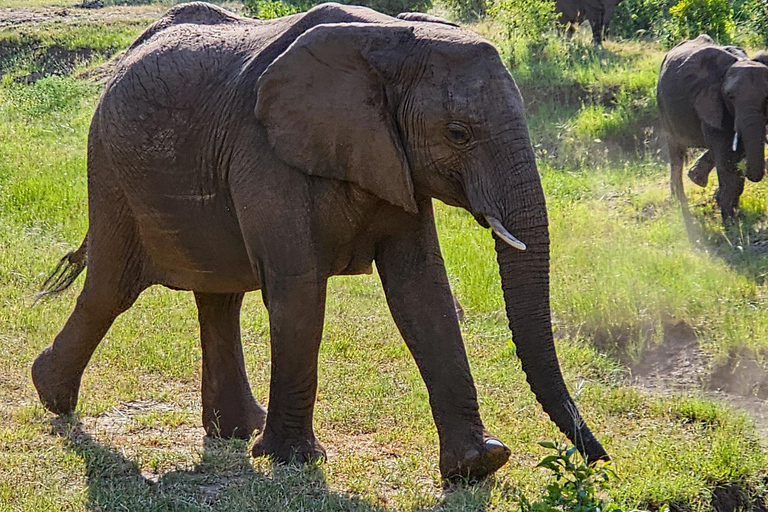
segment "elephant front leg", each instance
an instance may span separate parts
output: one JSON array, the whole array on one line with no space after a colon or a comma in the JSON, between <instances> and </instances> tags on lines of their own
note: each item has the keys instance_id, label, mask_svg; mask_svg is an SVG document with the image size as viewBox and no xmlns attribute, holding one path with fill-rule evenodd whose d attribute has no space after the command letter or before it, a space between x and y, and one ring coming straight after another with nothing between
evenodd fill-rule
<instances>
[{"instance_id":1,"label":"elephant front leg","mask_svg":"<svg viewBox=\"0 0 768 512\"><path fill-rule=\"evenodd\" d=\"M278 279L268 283L264 290L265 303L269 312L271 343L271 379L267 418L263 434L257 438L253 448L253 457L268 455L280 462L308 462L326 457L325 450L315 437L313 429L313 415L317 386L318 353L321 339L324 316L326 280L312 275Z\"/></svg>"},{"instance_id":2,"label":"elephant front leg","mask_svg":"<svg viewBox=\"0 0 768 512\"><path fill-rule=\"evenodd\" d=\"M716 194L716 200L720 209L723 222L725 224L729 222L736 216L739 204L740 197L744 189L745 180L744 176L739 173L737 169L731 169L726 167L722 172L718 166L717 171L719 185Z\"/></svg>"},{"instance_id":3,"label":"elephant front leg","mask_svg":"<svg viewBox=\"0 0 768 512\"><path fill-rule=\"evenodd\" d=\"M397 325L417 364L428 389L430 403L440 439L440 468L443 478L468 477L472 479L480 479L494 472L507 462L510 451L501 441L487 433L480 418L476 392L458 324L451 293L439 248L430 201L420 203L420 217L411 228L378 244L376 254L376 261L390 309Z\"/></svg>"},{"instance_id":4,"label":"elephant front leg","mask_svg":"<svg viewBox=\"0 0 768 512\"><path fill-rule=\"evenodd\" d=\"M687 172L688 177L697 185L701 187L706 187L708 183L708 177L711 171L715 166L714 158L711 151L708 150L701 154L693 165Z\"/></svg>"},{"instance_id":5,"label":"elephant front leg","mask_svg":"<svg viewBox=\"0 0 768 512\"><path fill-rule=\"evenodd\" d=\"M227 438L233 437L247 439L255 430L262 431L267 413L252 395L245 368L240 333L239 314L244 294L209 294L196 292L195 297L198 309L203 357L202 380L202 413L203 425L208 435L215 435Z\"/></svg>"}]
</instances>

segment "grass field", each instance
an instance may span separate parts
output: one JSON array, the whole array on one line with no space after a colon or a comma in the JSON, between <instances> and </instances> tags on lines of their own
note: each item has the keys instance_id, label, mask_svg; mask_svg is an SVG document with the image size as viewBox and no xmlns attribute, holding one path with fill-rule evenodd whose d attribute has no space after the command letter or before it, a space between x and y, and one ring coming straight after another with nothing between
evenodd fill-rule
<instances>
[{"instance_id":1,"label":"grass field","mask_svg":"<svg viewBox=\"0 0 768 512\"><path fill-rule=\"evenodd\" d=\"M31 300L43 277L66 251L77 246L87 229L85 155L87 127L102 86L87 79L89 71L125 48L160 9L151 6L105 10L111 22L67 16L6 27L0 33L0 66L0 283L0 511L94 510L517 510L516 492L536 497L546 484L547 474L534 466L546 452L536 442L560 437L528 390L506 326L491 237L465 212L437 205L441 243L455 293L467 311L463 330L486 425L512 447L510 463L484 484L443 492L437 467L437 439L423 382L391 319L376 275L331 279L321 360L315 430L331 456L326 465L301 468L278 466L250 457L249 442L205 440L200 423L199 387L201 362L193 295L154 287L116 322L85 373L77 416L57 419L40 406L28 373L32 360L60 329L75 301L82 279L58 299L36 304ZM529 122L548 199L552 230L552 302L558 348L566 379L584 414L612 456L619 479L612 482L609 497L625 509L722 510L766 506L768 454L762 397L768 396L768 298L765 219L768 197L764 185L747 184L741 224L724 232L712 203L713 184L705 191L688 186L697 228L689 237L677 206L668 199L668 177L654 129L653 83L663 51L651 43L609 42L601 52L575 41L564 57L560 46L549 49L554 65L528 60L513 70L528 105ZM269 356L267 316L257 292L247 296L241 322L248 369L255 397L267 400ZM64 75L17 81L49 67L52 47L81 56L68 61ZM475 26L508 51L492 25Z\"/></svg>"}]
</instances>

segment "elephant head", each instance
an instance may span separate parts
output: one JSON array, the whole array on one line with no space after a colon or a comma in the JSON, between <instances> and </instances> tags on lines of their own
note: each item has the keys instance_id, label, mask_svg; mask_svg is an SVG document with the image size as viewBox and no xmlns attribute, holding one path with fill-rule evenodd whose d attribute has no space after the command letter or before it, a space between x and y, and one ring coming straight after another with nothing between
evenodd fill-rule
<instances>
[{"instance_id":1,"label":"elephant head","mask_svg":"<svg viewBox=\"0 0 768 512\"><path fill-rule=\"evenodd\" d=\"M746 156L746 177L754 182L760 181L765 173L764 153L765 127L768 117L768 67L759 61L738 58L729 53L717 52L708 65L721 65L724 72L721 80L712 80L699 90L694 99L694 106L699 117L703 122L711 126L730 133L731 129L727 118L733 118L733 132L732 151L742 148Z\"/></svg>"},{"instance_id":2,"label":"elephant head","mask_svg":"<svg viewBox=\"0 0 768 512\"><path fill-rule=\"evenodd\" d=\"M394 22L386 25L361 23L320 25L306 32L265 70L258 82L257 117L265 127L272 147L281 159L311 175L349 181L409 213L417 213L417 198L428 196L468 210L483 227L491 227L496 237L496 249L509 325L530 386L547 414L591 462L608 456L583 421L564 383L553 343L549 295L549 243L547 209L526 125L521 95L494 47L469 31L443 24Z\"/></svg>"}]
</instances>

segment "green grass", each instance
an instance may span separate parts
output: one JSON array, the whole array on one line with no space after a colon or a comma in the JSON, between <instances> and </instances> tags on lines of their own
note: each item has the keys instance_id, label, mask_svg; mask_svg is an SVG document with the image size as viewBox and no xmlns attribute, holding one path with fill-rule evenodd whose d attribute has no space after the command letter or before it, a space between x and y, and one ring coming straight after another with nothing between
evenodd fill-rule
<instances>
[{"instance_id":1,"label":"green grass","mask_svg":"<svg viewBox=\"0 0 768 512\"><path fill-rule=\"evenodd\" d=\"M536 443L559 435L528 389L506 325L491 237L467 213L438 204L438 227L450 279L468 317L462 327L486 425L510 445L514 455L495 478L481 485L442 493L437 465L437 439L423 382L388 313L377 275L332 278L321 357L315 430L331 456L325 466L300 468L276 466L250 456L249 443L203 440L200 425L200 354L195 307L191 294L153 287L114 324L84 375L77 419L56 419L40 407L29 377L30 363L61 327L72 308L82 279L60 298L35 305L31 300L43 277L66 251L78 245L87 228L85 153L88 126L100 87L71 76L48 77L26 86L5 78L0 85L0 412L0 511L91 510L517 510L514 491L537 495L547 474L534 467L547 452ZM550 70L544 62L514 71L526 98L532 135L538 150L552 227L552 305L563 372L586 418L614 458L619 480L613 482L609 495L624 508L672 506L682 510L708 510L715 487L735 484L757 495L765 490L768 451L750 419L725 405L694 396L652 395L628 385L626 364L661 342L665 323L684 321L693 327L707 356L718 362L737 352L762 360L768 352L768 317L765 312L767 262L760 252L768 196L761 185L748 184L743 200L744 223L724 232L712 204L712 190L688 190L699 230L690 242L677 205L669 201L666 165L650 151L639 156L633 147L621 146L606 159L603 141L638 136L653 105L633 103L647 96L662 53L654 44L610 42L604 54L589 50L582 65ZM91 23L24 28L0 37L28 37L69 48L88 46L118 52L146 22L126 20L109 27ZM267 316L258 292L247 296L241 318L246 361L255 396L264 402L268 396L269 354ZM36 65L33 51L17 61L12 73L27 73ZM537 83L557 97L537 90Z\"/></svg>"}]
</instances>

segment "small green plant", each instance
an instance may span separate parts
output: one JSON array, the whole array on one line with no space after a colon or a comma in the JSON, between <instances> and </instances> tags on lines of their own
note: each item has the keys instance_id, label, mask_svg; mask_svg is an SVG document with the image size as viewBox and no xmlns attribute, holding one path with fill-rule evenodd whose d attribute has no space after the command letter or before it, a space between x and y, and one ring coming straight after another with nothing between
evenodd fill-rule
<instances>
[{"instance_id":1,"label":"small green plant","mask_svg":"<svg viewBox=\"0 0 768 512\"><path fill-rule=\"evenodd\" d=\"M543 447L553 450L557 453L543 457L537 466L549 470L554 477L554 481L548 485L539 500L531 502L522 492L517 497L522 512L620 512L620 508L615 503L601 499L597 494L608 489L610 480L617 478L610 466L610 462L599 461L588 466L580 457L575 447L559 441L548 441L538 443Z\"/></svg>"},{"instance_id":2,"label":"small green plant","mask_svg":"<svg viewBox=\"0 0 768 512\"><path fill-rule=\"evenodd\" d=\"M722 44L731 43L735 26L733 15L733 11L727 0L681 0L669 9L670 16L669 31L671 42L679 40L693 38L706 33Z\"/></svg>"}]
</instances>

